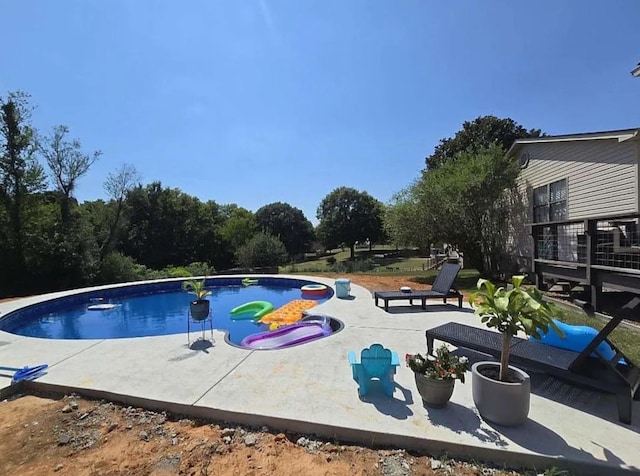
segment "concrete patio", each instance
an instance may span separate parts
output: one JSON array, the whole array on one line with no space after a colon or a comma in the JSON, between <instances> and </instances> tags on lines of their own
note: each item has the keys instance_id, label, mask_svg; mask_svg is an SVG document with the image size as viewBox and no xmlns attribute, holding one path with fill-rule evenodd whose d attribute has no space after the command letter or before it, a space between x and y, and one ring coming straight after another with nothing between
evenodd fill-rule
<instances>
[{"instance_id":1,"label":"concrete patio","mask_svg":"<svg viewBox=\"0 0 640 476\"><path fill-rule=\"evenodd\" d=\"M31 338L0 332L0 365L17 367L49 363L49 373L26 386L42 392L76 392L92 397L107 398L129 404L190 415L330 437L366 444L394 446L531 468L555 466L573 469L578 474L632 474L640 471L640 405L635 401L632 425L618 422L615 397L577 388L545 376L532 376L533 391L529 421L518 428L497 427L482 420L473 406L469 373L466 385L457 382L451 402L445 409L425 409L422 404L410 370L403 365L398 371L393 399L374 391L370 397L360 398L347 361L347 350L359 350L377 341L397 352L402 360L405 353L426 352L425 329L452 321L482 326L471 310L430 302L426 311L402 301L392 303L388 313L374 305L370 291L352 284L350 300L333 298L316 309L341 320L346 327L335 335L296 347L272 351L251 351L226 344L223 331L214 331L215 343L210 347L188 348L186 332L178 335L127 339L95 340L55 340ZM46 298L41 296L0 303L0 317L14 309ZM0 375L0 393L11 393L9 377ZM333 280L308 278L332 286Z\"/></svg>"}]
</instances>

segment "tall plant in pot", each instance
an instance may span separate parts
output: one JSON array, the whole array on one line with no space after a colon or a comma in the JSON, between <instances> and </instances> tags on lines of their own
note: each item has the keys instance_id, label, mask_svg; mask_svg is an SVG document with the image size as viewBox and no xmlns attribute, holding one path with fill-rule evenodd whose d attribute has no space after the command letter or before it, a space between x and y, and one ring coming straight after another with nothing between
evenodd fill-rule
<instances>
[{"instance_id":1,"label":"tall plant in pot","mask_svg":"<svg viewBox=\"0 0 640 476\"><path fill-rule=\"evenodd\" d=\"M192 318L196 320L202 320L207 318L209 314L210 304L209 300L205 299L206 296L211 295L211 291L205 290L205 280L190 279L182 283L182 289L187 292L196 296L196 299L190 303L190 310Z\"/></svg>"},{"instance_id":2,"label":"tall plant in pot","mask_svg":"<svg viewBox=\"0 0 640 476\"><path fill-rule=\"evenodd\" d=\"M509 361L512 338L520 333L539 339L551 329L563 336L562 332L552 320L561 313L553 303L545 301L540 291L536 287L522 288L525 276L513 276L512 281L512 288L496 287L490 280L480 279L477 284L478 290L470 296L469 301L484 324L499 331L502 335L501 356L499 364L495 362L477 362L472 367L472 388L473 398L480 414L484 419L499 424L512 426L520 424L527 420L530 403L530 378L525 372L509 365Z\"/></svg>"}]
</instances>

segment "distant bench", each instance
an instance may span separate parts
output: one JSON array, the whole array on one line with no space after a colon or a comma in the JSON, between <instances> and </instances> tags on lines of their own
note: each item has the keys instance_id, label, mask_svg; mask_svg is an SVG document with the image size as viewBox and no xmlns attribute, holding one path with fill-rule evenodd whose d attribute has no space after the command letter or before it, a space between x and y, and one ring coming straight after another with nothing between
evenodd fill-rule
<instances>
[{"instance_id":1,"label":"distant bench","mask_svg":"<svg viewBox=\"0 0 640 476\"><path fill-rule=\"evenodd\" d=\"M417 290L419 291L402 292L404 291L380 292L374 292L375 305L379 307L379 299L383 300L384 304L384 308L388 313L388 307L389 301L402 300L409 300L411 306L413 304L413 300L418 299L421 301L421 306L423 310L426 309L426 299L442 299L445 304L448 298L457 298L459 307L462 307L463 295L456 290L452 290L447 293L442 293L431 290Z\"/></svg>"},{"instance_id":2,"label":"distant bench","mask_svg":"<svg viewBox=\"0 0 640 476\"><path fill-rule=\"evenodd\" d=\"M449 263L444 263L435 279L431 290L374 292L375 305L379 306L379 300L382 299L384 303L384 308L388 313L388 307L389 301L400 300L409 300L411 306L414 299L420 299L422 305L422 309L426 309L426 299L442 299L445 304L448 298L457 298L459 307L462 307L463 295L456 290L451 288L461 267L459 264Z\"/></svg>"}]
</instances>

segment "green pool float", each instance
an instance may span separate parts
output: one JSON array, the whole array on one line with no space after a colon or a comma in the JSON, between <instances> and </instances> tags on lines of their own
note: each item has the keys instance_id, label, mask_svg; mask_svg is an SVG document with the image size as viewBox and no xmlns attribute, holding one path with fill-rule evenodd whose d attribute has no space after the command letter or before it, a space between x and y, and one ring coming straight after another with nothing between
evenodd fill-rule
<instances>
[{"instance_id":1,"label":"green pool float","mask_svg":"<svg viewBox=\"0 0 640 476\"><path fill-rule=\"evenodd\" d=\"M249 320L247 319L257 320L274 310L274 306L270 302L264 301L252 301L238 306L230 311L233 320Z\"/></svg>"}]
</instances>

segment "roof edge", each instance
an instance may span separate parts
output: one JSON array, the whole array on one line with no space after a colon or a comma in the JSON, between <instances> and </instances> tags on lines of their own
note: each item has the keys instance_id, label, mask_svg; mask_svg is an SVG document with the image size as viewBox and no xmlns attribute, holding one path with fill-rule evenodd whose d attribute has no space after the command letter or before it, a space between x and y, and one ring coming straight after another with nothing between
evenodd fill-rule
<instances>
[{"instance_id":1,"label":"roof edge","mask_svg":"<svg viewBox=\"0 0 640 476\"><path fill-rule=\"evenodd\" d=\"M541 143L567 142L576 141L599 140L608 140L615 139L619 142L623 142L627 140L636 139L640 138L640 128L627 129L608 131L573 134L551 136L517 139L514 142L507 152L507 155L512 155L519 146L528 144Z\"/></svg>"}]
</instances>

